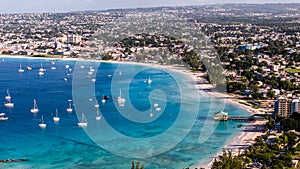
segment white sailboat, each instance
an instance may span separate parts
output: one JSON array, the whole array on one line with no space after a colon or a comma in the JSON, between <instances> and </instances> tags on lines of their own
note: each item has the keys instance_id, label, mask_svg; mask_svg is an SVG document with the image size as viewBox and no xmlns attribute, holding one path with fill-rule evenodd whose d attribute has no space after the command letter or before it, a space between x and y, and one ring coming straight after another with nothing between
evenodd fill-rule
<instances>
[{"instance_id":1,"label":"white sailboat","mask_svg":"<svg viewBox=\"0 0 300 169\"><path fill-rule=\"evenodd\" d=\"M56 108L56 115L57 116L53 117L53 121L55 122L59 122L60 120L60 118L58 116L58 110Z\"/></svg>"},{"instance_id":2,"label":"white sailboat","mask_svg":"<svg viewBox=\"0 0 300 169\"><path fill-rule=\"evenodd\" d=\"M100 106L97 99L96 100L96 104L94 106L95 108L99 108Z\"/></svg>"},{"instance_id":3,"label":"white sailboat","mask_svg":"<svg viewBox=\"0 0 300 169\"><path fill-rule=\"evenodd\" d=\"M96 117L97 122L98 121L102 119L102 118L99 114L99 110L97 108Z\"/></svg>"},{"instance_id":4,"label":"white sailboat","mask_svg":"<svg viewBox=\"0 0 300 169\"><path fill-rule=\"evenodd\" d=\"M151 77L150 79L150 75L147 81L148 84L151 84L152 82Z\"/></svg>"},{"instance_id":5,"label":"white sailboat","mask_svg":"<svg viewBox=\"0 0 300 169\"><path fill-rule=\"evenodd\" d=\"M5 98L7 101L11 100L11 98L10 93L8 88L7 91L7 96L5 96Z\"/></svg>"},{"instance_id":6,"label":"white sailboat","mask_svg":"<svg viewBox=\"0 0 300 169\"><path fill-rule=\"evenodd\" d=\"M154 115L152 112L152 110L151 108L149 116L152 118Z\"/></svg>"},{"instance_id":7,"label":"white sailboat","mask_svg":"<svg viewBox=\"0 0 300 169\"><path fill-rule=\"evenodd\" d=\"M46 124L44 123L43 114L41 119L42 121L39 125L40 128L46 128Z\"/></svg>"},{"instance_id":8,"label":"white sailboat","mask_svg":"<svg viewBox=\"0 0 300 169\"><path fill-rule=\"evenodd\" d=\"M5 113L0 113L0 117L6 116L5 115Z\"/></svg>"},{"instance_id":9,"label":"white sailboat","mask_svg":"<svg viewBox=\"0 0 300 169\"><path fill-rule=\"evenodd\" d=\"M18 71L19 73L23 73L24 72L24 68L23 70L21 65L20 63L20 67Z\"/></svg>"},{"instance_id":10,"label":"white sailboat","mask_svg":"<svg viewBox=\"0 0 300 169\"><path fill-rule=\"evenodd\" d=\"M82 118L81 122L77 123L78 125L78 126L82 127L86 127L88 124L85 116L83 112L82 114Z\"/></svg>"},{"instance_id":11,"label":"white sailboat","mask_svg":"<svg viewBox=\"0 0 300 169\"><path fill-rule=\"evenodd\" d=\"M69 107L66 109L68 113L72 113L73 110L71 105L71 101L69 101L70 103L69 102Z\"/></svg>"},{"instance_id":12,"label":"white sailboat","mask_svg":"<svg viewBox=\"0 0 300 169\"><path fill-rule=\"evenodd\" d=\"M14 107L14 103L10 102L12 101L10 100L5 103L4 104L5 107L10 108Z\"/></svg>"},{"instance_id":13,"label":"white sailboat","mask_svg":"<svg viewBox=\"0 0 300 169\"><path fill-rule=\"evenodd\" d=\"M123 107L125 102L125 98L122 98L121 88L120 90L120 94L118 98L118 102L119 106Z\"/></svg>"},{"instance_id":14,"label":"white sailboat","mask_svg":"<svg viewBox=\"0 0 300 169\"><path fill-rule=\"evenodd\" d=\"M41 76L45 74L44 73L43 71L39 71L39 73L37 73Z\"/></svg>"},{"instance_id":15,"label":"white sailboat","mask_svg":"<svg viewBox=\"0 0 300 169\"><path fill-rule=\"evenodd\" d=\"M46 68L45 70L41 61L41 66L39 70L39 72L45 72L46 70Z\"/></svg>"},{"instance_id":16,"label":"white sailboat","mask_svg":"<svg viewBox=\"0 0 300 169\"><path fill-rule=\"evenodd\" d=\"M36 114L34 113L38 113L39 110L37 106L36 100L34 98L34 102L33 100L34 104L33 108L30 110L30 112Z\"/></svg>"}]
</instances>

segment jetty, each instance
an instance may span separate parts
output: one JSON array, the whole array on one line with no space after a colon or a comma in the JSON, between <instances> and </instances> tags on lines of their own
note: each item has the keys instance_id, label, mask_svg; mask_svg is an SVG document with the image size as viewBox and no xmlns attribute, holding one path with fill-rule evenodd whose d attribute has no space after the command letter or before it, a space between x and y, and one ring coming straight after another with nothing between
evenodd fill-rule
<instances>
[{"instance_id":1,"label":"jetty","mask_svg":"<svg viewBox=\"0 0 300 169\"><path fill-rule=\"evenodd\" d=\"M217 121L226 121L230 120L235 121L246 121L244 122L251 121L262 120L264 119L264 115L259 114L255 114L251 116L247 117L243 116L230 116L229 117L228 112L219 111L214 114L214 120Z\"/></svg>"}]
</instances>

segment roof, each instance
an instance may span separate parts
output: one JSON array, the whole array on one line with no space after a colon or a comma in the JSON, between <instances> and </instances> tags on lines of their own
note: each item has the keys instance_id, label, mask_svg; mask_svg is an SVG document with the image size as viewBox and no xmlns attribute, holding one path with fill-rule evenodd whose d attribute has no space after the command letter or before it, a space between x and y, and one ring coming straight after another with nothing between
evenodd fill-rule
<instances>
[{"instance_id":1,"label":"roof","mask_svg":"<svg viewBox=\"0 0 300 169\"><path fill-rule=\"evenodd\" d=\"M220 112L217 112L213 115L218 116L228 116L228 112L218 111Z\"/></svg>"}]
</instances>

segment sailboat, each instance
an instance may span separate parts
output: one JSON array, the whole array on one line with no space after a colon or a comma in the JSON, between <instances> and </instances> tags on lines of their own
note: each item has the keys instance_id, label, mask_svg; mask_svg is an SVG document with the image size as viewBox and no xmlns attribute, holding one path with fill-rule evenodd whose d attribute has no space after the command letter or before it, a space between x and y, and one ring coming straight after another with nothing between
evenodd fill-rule
<instances>
[{"instance_id":1,"label":"sailboat","mask_svg":"<svg viewBox=\"0 0 300 169\"><path fill-rule=\"evenodd\" d=\"M23 70L21 65L20 63L20 67L18 71L19 73L23 73L24 72L24 68Z\"/></svg>"},{"instance_id":2,"label":"sailboat","mask_svg":"<svg viewBox=\"0 0 300 169\"><path fill-rule=\"evenodd\" d=\"M94 106L95 108L99 108L98 100L96 98L96 104Z\"/></svg>"},{"instance_id":3,"label":"sailboat","mask_svg":"<svg viewBox=\"0 0 300 169\"><path fill-rule=\"evenodd\" d=\"M56 115L57 116L53 117L53 121L55 122L59 122L60 120L60 118L58 116L58 110L56 108Z\"/></svg>"},{"instance_id":4,"label":"sailboat","mask_svg":"<svg viewBox=\"0 0 300 169\"><path fill-rule=\"evenodd\" d=\"M39 110L37 106L36 100L34 98L34 106L30 111L30 112L36 114L34 113L38 113Z\"/></svg>"},{"instance_id":5,"label":"sailboat","mask_svg":"<svg viewBox=\"0 0 300 169\"><path fill-rule=\"evenodd\" d=\"M2 59L2 63L6 62L5 61L3 57Z\"/></svg>"},{"instance_id":6,"label":"sailboat","mask_svg":"<svg viewBox=\"0 0 300 169\"><path fill-rule=\"evenodd\" d=\"M7 101L11 100L11 95L10 97L9 89L7 89L7 96L5 96L5 98Z\"/></svg>"},{"instance_id":7,"label":"sailboat","mask_svg":"<svg viewBox=\"0 0 300 169\"><path fill-rule=\"evenodd\" d=\"M119 106L123 107L125 102L125 100L126 99L122 98L121 88L120 90L120 94L118 98L118 102Z\"/></svg>"},{"instance_id":8,"label":"sailboat","mask_svg":"<svg viewBox=\"0 0 300 169\"><path fill-rule=\"evenodd\" d=\"M154 115L152 112L152 110L151 108L149 116L152 118Z\"/></svg>"},{"instance_id":9,"label":"sailboat","mask_svg":"<svg viewBox=\"0 0 300 169\"><path fill-rule=\"evenodd\" d=\"M46 128L46 124L44 123L43 114L42 116L42 120L41 118L42 121L39 125L40 128Z\"/></svg>"},{"instance_id":10,"label":"sailboat","mask_svg":"<svg viewBox=\"0 0 300 169\"><path fill-rule=\"evenodd\" d=\"M82 114L82 118L81 122L77 123L78 125L78 126L82 127L86 127L88 124L85 116L83 112Z\"/></svg>"},{"instance_id":11,"label":"sailboat","mask_svg":"<svg viewBox=\"0 0 300 169\"><path fill-rule=\"evenodd\" d=\"M11 102L11 100L8 100L5 104L4 102L4 106L10 108L14 107L14 103Z\"/></svg>"},{"instance_id":12,"label":"sailboat","mask_svg":"<svg viewBox=\"0 0 300 169\"><path fill-rule=\"evenodd\" d=\"M151 84L152 82L152 80L150 79L150 75L147 81L148 84Z\"/></svg>"},{"instance_id":13,"label":"sailboat","mask_svg":"<svg viewBox=\"0 0 300 169\"><path fill-rule=\"evenodd\" d=\"M46 68L45 70L41 61L41 66L39 70L39 72L45 72L46 70Z\"/></svg>"},{"instance_id":14,"label":"sailboat","mask_svg":"<svg viewBox=\"0 0 300 169\"><path fill-rule=\"evenodd\" d=\"M66 110L68 111L66 112L72 113L73 110L71 105L71 101L69 101L70 103L69 102L69 106Z\"/></svg>"},{"instance_id":15,"label":"sailboat","mask_svg":"<svg viewBox=\"0 0 300 169\"><path fill-rule=\"evenodd\" d=\"M99 114L99 110L97 108L96 117L97 122L98 121L102 119L100 115Z\"/></svg>"}]
</instances>

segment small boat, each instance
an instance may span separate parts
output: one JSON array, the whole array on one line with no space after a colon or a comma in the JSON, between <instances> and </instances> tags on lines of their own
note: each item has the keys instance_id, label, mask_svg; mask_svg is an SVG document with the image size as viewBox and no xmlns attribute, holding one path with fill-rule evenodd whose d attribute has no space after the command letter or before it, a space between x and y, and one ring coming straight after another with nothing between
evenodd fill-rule
<instances>
[{"instance_id":1,"label":"small boat","mask_svg":"<svg viewBox=\"0 0 300 169\"><path fill-rule=\"evenodd\" d=\"M96 117L97 122L98 121L102 119L102 118L99 114L99 110L97 108Z\"/></svg>"},{"instance_id":2,"label":"small boat","mask_svg":"<svg viewBox=\"0 0 300 169\"><path fill-rule=\"evenodd\" d=\"M0 121L7 121L9 118L10 117L0 117Z\"/></svg>"},{"instance_id":3,"label":"small boat","mask_svg":"<svg viewBox=\"0 0 300 169\"><path fill-rule=\"evenodd\" d=\"M70 103L69 102L69 107L66 109L68 113L72 113L73 110L71 105L71 101L69 101Z\"/></svg>"},{"instance_id":4,"label":"small boat","mask_svg":"<svg viewBox=\"0 0 300 169\"><path fill-rule=\"evenodd\" d=\"M7 101L11 100L11 98L10 93L8 88L7 91L7 96L5 96L5 98Z\"/></svg>"},{"instance_id":5,"label":"small boat","mask_svg":"<svg viewBox=\"0 0 300 169\"><path fill-rule=\"evenodd\" d=\"M52 66L51 68L52 70L56 70L56 67Z\"/></svg>"},{"instance_id":6,"label":"small boat","mask_svg":"<svg viewBox=\"0 0 300 169\"><path fill-rule=\"evenodd\" d=\"M6 62L5 61L3 57L2 59L2 63Z\"/></svg>"},{"instance_id":7,"label":"small boat","mask_svg":"<svg viewBox=\"0 0 300 169\"><path fill-rule=\"evenodd\" d=\"M161 111L161 108L160 107L156 107L155 110L157 111Z\"/></svg>"},{"instance_id":8,"label":"small boat","mask_svg":"<svg viewBox=\"0 0 300 169\"><path fill-rule=\"evenodd\" d=\"M41 61L41 66L39 70L39 72L45 72L46 70L46 68L45 70Z\"/></svg>"},{"instance_id":9,"label":"small boat","mask_svg":"<svg viewBox=\"0 0 300 169\"><path fill-rule=\"evenodd\" d=\"M88 75L92 75L94 73L90 71L89 70Z\"/></svg>"},{"instance_id":10,"label":"small boat","mask_svg":"<svg viewBox=\"0 0 300 169\"><path fill-rule=\"evenodd\" d=\"M8 108L10 108L14 107L14 103L10 102L12 101L10 99L8 102L4 103L4 106Z\"/></svg>"},{"instance_id":11,"label":"small boat","mask_svg":"<svg viewBox=\"0 0 300 169\"><path fill-rule=\"evenodd\" d=\"M41 76L45 74L44 73L43 71L39 71L39 73L37 73Z\"/></svg>"},{"instance_id":12,"label":"small boat","mask_svg":"<svg viewBox=\"0 0 300 169\"><path fill-rule=\"evenodd\" d=\"M150 79L150 75L147 81L148 84L151 84L152 82L152 80Z\"/></svg>"},{"instance_id":13,"label":"small boat","mask_svg":"<svg viewBox=\"0 0 300 169\"><path fill-rule=\"evenodd\" d=\"M64 78L64 81L68 81L68 79L66 78Z\"/></svg>"},{"instance_id":14,"label":"small boat","mask_svg":"<svg viewBox=\"0 0 300 169\"><path fill-rule=\"evenodd\" d=\"M156 103L155 102L154 107L158 107L160 105Z\"/></svg>"},{"instance_id":15,"label":"small boat","mask_svg":"<svg viewBox=\"0 0 300 169\"><path fill-rule=\"evenodd\" d=\"M27 70L32 70L32 67L27 66L26 69Z\"/></svg>"},{"instance_id":16,"label":"small boat","mask_svg":"<svg viewBox=\"0 0 300 169\"><path fill-rule=\"evenodd\" d=\"M125 98L122 98L121 88L120 90L120 94L117 101L118 101L119 106L122 107L123 107L125 102Z\"/></svg>"},{"instance_id":17,"label":"small boat","mask_svg":"<svg viewBox=\"0 0 300 169\"><path fill-rule=\"evenodd\" d=\"M110 75L106 75L109 77L113 76L109 74Z\"/></svg>"},{"instance_id":18,"label":"small boat","mask_svg":"<svg viewBox=\"0 0 300 169\"><path fill-rule=\"evenodd\" d=\"M154 115L152 112L152 110L151 108L149 116L152 118Z\"/></svg>"},{"instance_id":19,"label":"small boat","mask_svg":"<svg viewBox=\"0 0 300 169\"><path fill-rule=\"evenodd\" d=\"M122 75L122 71L120 69L119 73L120 77Z\"/></svg>"},{"instance_id":20,"label":"small boat","mask_svg":"<svg viewBox=\"0 0 300 169\"><path fill-rule=\"evenodd\" d=\"M39 125L40 128L46 128L46 124L44 123L43 114L41 119L42 121Z\"/></svg>"},{"instance_id":21,"label":"small boat","mask_svg":"<svg viewBox=\"0 0 300 169\"><path fill-rule=\"evenodd\" d=\"M93 82L96 82L96 79L94 78L90 80Z\"/></svg>"},{"instance_id":22,"label":"small boat","mask_svg":"<svg viewBox=\"0 0 300 169\"><path fill-rule=\"evenodd\" d=\"M100 107L98 103L98 100L96 98L96 104L94 106L95 108L99 108Z\"/></svg>"},{"instance_id":23,"label":"small boat","mask_svg":"<svg viewBox=\"0 0 300 169\"><path fill-rule=\"evenodd\" d=\"M20 63L20 67L18 71L19 73L23 73L24 72L24 68L23 70L21 65Z\"/></svg>"},{"instance_id":24,"label":"small boat","mask_svg":"<svg viewBox=\"0 0 300 169\"><path fill-rule=\"evenodd\" d=\"M65 68L68 69L71 67L69 65L65 65Z\"/></svg>"},{"instance_id":25,"label":"small boat","mask_svg":"<svg viewBox=\"0 0 300 169\"><path fill-rule=\"evenodd\" d=\"M89 72L90 71L91 72L95 72L95 69L94 68L90 68Z\"/></svg>"},{"instance_id":26,"label":"small boat","mask_svg":"<svg viewBox=\"0 0 300 169\"><path fill-rule=\"evenodd\" d=\"M29 111L34 114L37 113L38 113L39 110L37 106L36 100L34 98L34 102L33 100L34 104L33 108Z\"/></svg>"},{"instance_id":27,"label":"small boat","mask_svg":"<svg viewBox=\"0 0 300 169\"><path fill-rule=\"evenodd\" d=\"M104 94L101 101L103 103L107 102L106 101L105 97L104 99Z\"/></svg>"},{"instance_id":28,"label":"small boat","mask_svg":"<svg viewBox=\"0 0 300 169\"><path fill-rule=\"evenodd\" d=\"M85 68L85 66L81 65L80 67L81 69Z\"/></svg>"},{"instance_id":29,"label":"small boat","mask_svg":"<svg viewBox=\"0 0 300 169\"><path fill-rule=\"evenodd\" d=\"M109 96L104 96L103 98L106 100L107 100L111 97Z\"/></svg>"},{"instance_id":30,"label":"small boat","mask_svg":"<svg viewBox=\"0 0 300 169\"><path fill-rule=\"evenodd\" d=\"M60 118L58 116L58 110L56 108L56 115L57 116L53 117L53 121L55 122L59 122L60 120Z\"/></svg>"},{"instance_id":31,"label":"small boat","mask_svg":"<svg viewBox=\"0 0 300 169\"><path fill-rule=\"evenodd\" d=\"M86 127L88 124L85 116L83 112L82 114L82 118L81 122L77 123L78 125L78 126L82 127Z\"/></svg>"},{"instance_id":32,"label":"small boat","mask_svg":"<svg viewBox=\"0 0 300 169\"><path fill-rule=\"evenodd\" d=\"M50 62L52 63L50 64L55 65L55 62L53 61Z\"/></svg>"},{"instance_id":33,"label":"small boat","mask_svg":"<svg viewBox=\"0 0 300 169\"><path fill-rule=\"evenodd\" d=\"M0 113L0 117L6 116L5 115L5 113Z\"/></svg>"}]
</instances>

